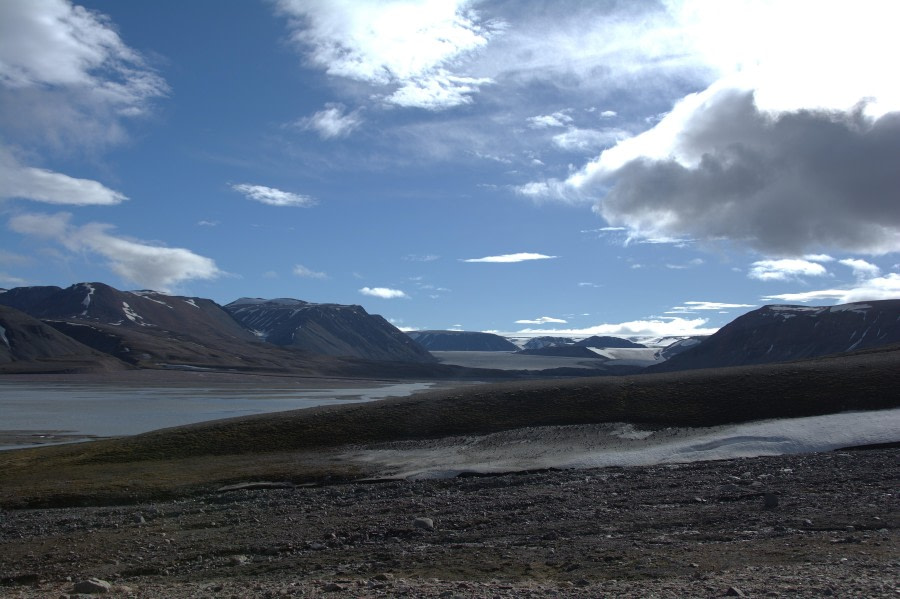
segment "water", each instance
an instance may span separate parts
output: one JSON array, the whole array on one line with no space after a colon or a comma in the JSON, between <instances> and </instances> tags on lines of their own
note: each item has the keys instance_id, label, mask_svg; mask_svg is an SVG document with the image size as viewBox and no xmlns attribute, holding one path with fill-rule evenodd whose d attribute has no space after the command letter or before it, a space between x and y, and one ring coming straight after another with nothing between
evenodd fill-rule
<instances>
[{"instance_id":1,"label":"water","mask_svg":"<svg viewBox=\"0 0 900 599\"><path fill-rule=\"evenodd\" d=\"M434 383L408 383L356 388L321 389L224 387L157 387L139 388L111 385L85 385L61 383L16 383L0 382L0 450L34 446L40 444L78 441L101 437L131 435L158 429L219 419L341 403L354 403L407 395L430 388Z\"/></svg>"}]
</instances>

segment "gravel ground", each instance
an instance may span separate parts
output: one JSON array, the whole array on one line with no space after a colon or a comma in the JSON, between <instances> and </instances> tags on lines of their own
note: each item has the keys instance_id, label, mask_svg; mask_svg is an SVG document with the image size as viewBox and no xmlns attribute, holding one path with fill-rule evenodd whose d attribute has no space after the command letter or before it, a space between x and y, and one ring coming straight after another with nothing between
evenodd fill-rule
<instances>
[{"instance_id":1,"label":"gravel ground","mask_svg":"<svg viewBox=\"0 0 900 599\"><path fill-rule=\"evenodd\" d=\"M301 487L244 488L171 501L139 505L0 511L0 597L74 597L79 584L92 577L107 583L113 596L150 598L223 597L725 597L899 597L898 502L900 448L706 462L667 466L533 472L485 477Z\"/></svg>"}]
</instances>

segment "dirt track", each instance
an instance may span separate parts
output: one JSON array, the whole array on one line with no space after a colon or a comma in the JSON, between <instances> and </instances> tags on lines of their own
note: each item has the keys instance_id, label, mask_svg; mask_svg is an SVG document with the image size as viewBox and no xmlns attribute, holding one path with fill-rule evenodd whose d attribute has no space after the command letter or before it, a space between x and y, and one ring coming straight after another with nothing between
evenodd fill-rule
<instances>
[{"instance_id":1,"label":"dirt track","mask_svg":"<svg viewBox=\"0 0 900 599\"><path fill-rule=\"evenodd\" d=\"M475 478L227 491L184 500L125 506L0 512L0 597L58 597L72 592L74 582L93 576L110 582L119 597L395 597L587 597L610 596L657 597L897 597L899 592L900 540L898 448L649 467L556 471ZM415 523L416 518L432 518L434 531Z\"/></svg>"}]
</instances>

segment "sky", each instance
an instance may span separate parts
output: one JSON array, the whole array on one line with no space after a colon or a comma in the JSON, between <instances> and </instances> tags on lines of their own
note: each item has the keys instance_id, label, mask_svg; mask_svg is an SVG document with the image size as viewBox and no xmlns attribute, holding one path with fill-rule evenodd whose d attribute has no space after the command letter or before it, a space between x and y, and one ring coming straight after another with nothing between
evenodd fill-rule
<instances>
[{"instance_id":1,"label":"sky","mask_svg":"<svg viewBox=\"0 0 900 599\"><path fill-rule=\"evenodd\" d=\"M0 4L0 288L102 281L121 289L146 289L210 298L222 304L247 296L361 305L404 329L458 329L526 335L706 335L751 309L772 303L820 305L900 297L900 81L895 77L900 3L886 1L708 1L352 0L133 1L3 0Z\"/></svg>"}]
</instances>

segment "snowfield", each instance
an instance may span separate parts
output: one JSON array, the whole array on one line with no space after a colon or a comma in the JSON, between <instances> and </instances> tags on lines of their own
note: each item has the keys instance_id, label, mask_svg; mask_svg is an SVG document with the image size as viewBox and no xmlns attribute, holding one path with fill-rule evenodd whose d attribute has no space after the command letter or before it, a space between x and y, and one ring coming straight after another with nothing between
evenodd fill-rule
<instances>
[{"instance_id":1,"label":"snowfield","mask_svg":"<svg viewBox=\"0 0 900 599\"><path fill-rule=\"evenodd\" d=\"M900 442L900 409L865 412L852 412L812 417L764 421L708 428L671 428L654 431L641 429L627 423L524 428L480 436L450 437L436 440L389 443L360 449L344 456L349 459L380 467L381 475L387 478L450 478L464 472L493 473L553 468L588 468L614 466L637 466L819 452L845 447Z\"/></svg>"}]
</instances>

